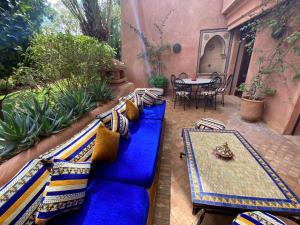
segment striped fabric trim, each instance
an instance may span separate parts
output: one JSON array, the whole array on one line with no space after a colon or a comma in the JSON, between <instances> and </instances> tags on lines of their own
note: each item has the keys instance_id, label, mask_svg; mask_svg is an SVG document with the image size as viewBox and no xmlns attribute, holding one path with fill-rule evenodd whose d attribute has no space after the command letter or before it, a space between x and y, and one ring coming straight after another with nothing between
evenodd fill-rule
<instances>
[{"instance_id":1,"label":"striped fabric trim","mask_svg":"<svg viewBox=\"0 0 300 225\"><path fill-rule=\"evenodd\" d=\"M42 196L43 191L47 182L49 178L49 172L40 160L35 159L28 162L7 184L0 189L0 224L9 224L13 225L22 224L34 224L34 215L40 203Z\"/></svg>"},{"instance_id":2,"label":"striped fabric trim","mask_svg":"<svg viewBox=\"0 0 300 225\"><path fill-rule=\"evenodd\" d=\"M64 212L67 211L79 208L83 204L88 181L88 178L91 166L91 162L78 162L80 163L69 162L57 159L53 159L51 178L47 184L45 188L40 206L39 206L35 221L37 225L44 224L47 220Z\"/></svg>"},{"instance_id":3,"label":"striped fabric trim","mask_svg":"<svg viewBox=\"0 0 300 225\"><path fill-rule=\"evenodd\" d=\"M71 161L74 162L81 162L85 161L90 160L92 153L96 136L97 130L101 122L99 119L95 119L97 120L92 121L87 127L67 141L55 148L54 148L40 156L39 158L47 160L50 160L54 158Z\"/></svg>"},{"instance_id":4,"label":"striped fabric trim","mask_svg":"<svg viewBox=\"0 0 300 225\"><path fill-rule=\"evenodd\" d=\"M234 225L285 225L285 223L276 217L268 213L257 211L253 211L255 212L248 212L240 214L236 217L232 223Z\"/></svg>"},{"instance_id":5,"label":"striped fabric trim","mask_svg":"<svg viewBox=\"0 0 300 225\"><path fill-rule=\"evenodd\" d=\"M123 115L127 114L126 113L126 105L125 101L122 102L116 105L113 109L119 113Z\"/></svg>"},{"instance_id":6,"label":"striped fabric trim","mask_svg":"<svg viewBox=\"0 0 300 225\"><path fill-rule=\"evenodd\" d=\"M126 96L124 96L120 98L119 98L118 102L121 103L121 102L126 100L127 99L132 100L130 101L134 101L134 98L136 93L134 92L132 92Z\"/></svg>"},{"instance_id":7,"label":"striped fabric trim","mask_svg":"<svg viewBox=\"0 0 300 225\"><path fill-rule=\"evenodd\" d=\"M210 118L203 118L201 119L197 121L196 121L195 125L195 129L204 129L219 130L223 130L225 129L225 125L221 122L217 120Z\"/></svg>"},{"instance_id":8,"label":"striped fabric trim","mask_svg":"<svg viewBox=\"0 0 300 225\"><path fill-rule=\"evenodd\" d=\"M135 94L136 93L141 97L142 97L146 90L150 91L150 92L159 96L162 96L164 94L164 90L161 88L136 88L135 90Z\"/></svg>"},{"instance_id":9,"label":"striped fabric trim","mask_svg":"<svg viewBox=\"0 0 300 225\"><path fill-rule=\"evenodd\" d=\"M145 105L150 106L154 104L156 99L158 99L158 96L156 94L149 92L151 91L146 90L142 97L142 100Z\"/></svg>"},{"instance_id":10,"label":"striped fabric trim","mask_svg":"<svg viewBox=\"0 0 300 225\"><path fill-rule=\"evenodd\" d=\"M112 131L120 133L121 136L128 137L129 131L129 122L127 118L121 114L114 110L112 112Z\"/></svg>"},{"instance_id":11,"label":"striped fabric trim","mask_svg":"<svg viewBox=\"0 0 300 225\"><path fill-rule=\"evenodd\" d=\"M110 128L111 126L111 117L112 113L111 115L112 110L109 110L96 116L96 119L100 119L106 127Z\"/></svg>"}]
</instances>

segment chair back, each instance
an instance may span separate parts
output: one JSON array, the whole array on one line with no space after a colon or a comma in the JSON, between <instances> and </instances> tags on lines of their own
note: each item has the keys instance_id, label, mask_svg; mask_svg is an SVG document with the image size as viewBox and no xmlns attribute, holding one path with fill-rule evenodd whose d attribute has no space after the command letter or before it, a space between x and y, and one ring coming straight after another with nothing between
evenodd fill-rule
<instances>
[{"instance_id":1,"label":"chair back","mask_svg":"<svg viewBox=\"0 0 300 225\"><path fill-rule=\"evenodd\" d=\"M178 76L178 78L183 79L185 79L189 77L188 74L187 74L184 72L180 73Z\"/></svg>"},{"instance_id":2,"label":"chair back","mask_svg":"<svg viewBox=\"0 0 300 225\"><path fill-rule=\"evenodd\" d=\"M216 76L213 78L212 79L210 83L210 85L209 85L211 90L216 90L220 88L221 88L222 84L222 78L220 76Z\"/></svg>"},{"instance_id":3,"label":"chair back","mask_svg":"<svg viewBox=\"0 0 300 225\"><path fill-rule=\"evenodd\" d=\"M174 87L174 81L176 78L176 77L173 73L170 78L173 89Z\"/></svg>"}]
</instances>

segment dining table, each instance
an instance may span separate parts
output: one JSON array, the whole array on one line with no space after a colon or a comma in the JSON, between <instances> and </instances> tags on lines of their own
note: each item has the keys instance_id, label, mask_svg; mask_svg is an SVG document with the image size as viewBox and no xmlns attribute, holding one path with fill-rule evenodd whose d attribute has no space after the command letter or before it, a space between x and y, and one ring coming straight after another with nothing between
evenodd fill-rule
<instances>
[{"instance_id":1,"label":"dining table","mask_svg":"<svg viewBox=\"0 0 300 225\"><path fill-rule=\"evenodd\" d=\"M190 78L181 79L185 82L183 83L194 86L205 85L209 84L212 80L213 79L207 78L198 78L195 80L194 80Z\"/></svg>"}]
</instances>

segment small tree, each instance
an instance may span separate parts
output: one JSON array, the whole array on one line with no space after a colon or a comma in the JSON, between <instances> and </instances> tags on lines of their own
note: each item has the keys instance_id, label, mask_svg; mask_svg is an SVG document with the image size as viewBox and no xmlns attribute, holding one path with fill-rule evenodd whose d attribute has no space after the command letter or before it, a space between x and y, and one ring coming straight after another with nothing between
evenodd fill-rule
<instances>
[{"instance_id":1,"label":"small tree","mask_svg":"<svg viewBox=\"0 0 300 225\"><path fill-rule=\"evenodd\" d=\"M154 22L154 26L156 30L159 35L159 43L151 43L149 40L142 31L137 28L131 24L127 23L127 24L139 37L142 41L145 47L145 51L142 52L138 54L138 57L144 59L145 63L149 62L151 66L151 70L149 75L148 73L149 78L152 74L154 74L158 75L163 74L163 70L165 69L165 65L162 60L162 55L165 51L170 49L170 44L166 43L165 44L163 39L165 24L171 14L172 12L173 14L174 9L169 11L169 12L163 19L159 24Z\"/></svg>"}]
</instances>

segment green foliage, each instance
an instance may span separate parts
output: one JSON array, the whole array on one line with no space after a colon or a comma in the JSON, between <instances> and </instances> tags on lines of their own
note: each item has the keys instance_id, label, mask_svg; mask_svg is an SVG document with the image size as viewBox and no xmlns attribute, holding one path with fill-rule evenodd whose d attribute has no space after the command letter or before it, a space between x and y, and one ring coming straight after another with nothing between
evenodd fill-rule
<instances>
[{"instance_id":1,"label":"green foliage","mask_svg":"<svg viewBox=\"0 0 300 225\"><path fill-rule=\"evenodd\" d=\"M257 63L259 66L259 71L257 76L251 81L249 85L243 85L238 89L244 92L251 97L255 99L260 95L276 95L276 90L267 86L268 81L272 82L272 78L274 75L278 75L286 86L288 80L294 81L298 81L300 76L299 68L288 60L286 56L292 51L297 57L300 56L300 48L297 44L300 39L300 15L299 17L300 3L298 0L288 0L280 2L275 6L264 12L263 12L261 16L252 20L243 26L242 26L241 31L246 42L247 52L252 53L256 35L256 33L266 29L270 30L271 34L270 36L276 41L276 47L272 50L274 51L267 54L263 51L258 49L254 50L261 55L258 58ZM263 8L269 4L273 4L275 0L262 0L262 6ZM287 79L286 74L287 69L291 77L291 78ZM255 93L251 93L251 87L255 87Z\"/></svg>"},{"instance_id":2,"label":"green foliage","mask_svg":"<svg viewBox=\"0 0 300 225\"><path fill-rule=\"evenodd\" d=\"M33 119L28 115L22 112L13 111L15 112L4 112L4 120L0 120L0 142L3 147L0 151L0 156L2 159L11 157L21 151L33 145L38 139L38 135L40 131L40 127L37 121Z\"/></svg>"},{"instance_id":3,"label":"green foliage","mask_svg":"<svg viewBox=\"0 0 300 225\"><path fill-rule=\"evenodd\" d=\"M63 85L60 85L59 89L59 93L57 93L55 97L55 101L59 110L62 112L71 112L72 110L72 120L76 120L77 119L96 106L91 97L84 88L75 88L72 86L70 86L67 84Z\"/></svg>"},{"instance_id":4,"label":"green foliage","mask_svg":"<svg viewBox=\"0 0 300 225\"><path fill-rule=\"evenodd\" d=\"M32 68L40 72L42 82L46 79L53 82L60 79L69 78L73 76L83 76L90 77L99 76L100 71L106 71L112 69L112 59L114 55L114 51L110 46L103 42L99 42L95 39L90 37L81 35L77 36L74 36L70 34L55 34L49 35L39 34L34 37L31 42L31 45L27 52L27 58L32 64Z\"/></svg>"},{"instance_id":5,"label":"green foliage","mask_svg":"<svg viewBox=\"0 0 300 225\"><path fill-rule=\"evenodd\" d=\"M93 102L105 103L106 102L113 99L114 98L114 94L113 91L106 80L99 80L97 81L91 82L87 87L87 91L91 97Z\"/></svg>"},{"instance_id":6,"label":"green foliage","mask_svg":"<svg viewBox=\"0 0 300 225\"><path fill-rule=\"evenodd\" d=\"M38 98L35 94L29 98L25 98L20 104L20 106L18 109L28 115L33 119L37 121L40 127L40 130L39 135L42 136L48 136L52 134L57 133L63 129L65 127L72 121L71 116L72 118L72 111L67 114L64 111L64 114L58 114L52 105L49 98L48 99L44 96L40 102Z\"/></svg>"},{"instance_id":7,"label":"green foliage","mask_svg":"<svg viewBox=\"0 0 300 225\"><path fill-rule=\"evenodd\" d=\"M10 75L13 69L22 59L22 49L26 49L28 45L30 37L36 32L40 30L41 25L44 20L45 16L49 16L49 7L45 1L41 0L24 0L20 1L14 0L2 0L0 3L0 25L1 29L0 38L0 79Z\"/></svg>"},{"instance_id":8,"label":"green foliage","mask_svg":"<svg viewBox=\"0 0 300 225\"><path fill-rule=\"evenodd\" d=\"M168 79L163 75L152 75L148 80L149 85L150 87L163 88L167 88L168 84Z\"/></svg>"}]
</instances>

